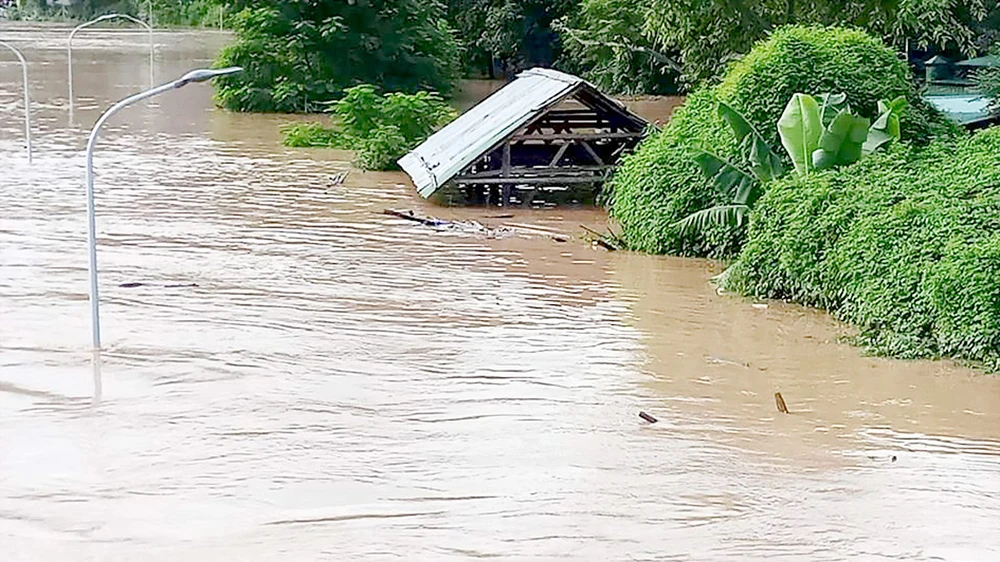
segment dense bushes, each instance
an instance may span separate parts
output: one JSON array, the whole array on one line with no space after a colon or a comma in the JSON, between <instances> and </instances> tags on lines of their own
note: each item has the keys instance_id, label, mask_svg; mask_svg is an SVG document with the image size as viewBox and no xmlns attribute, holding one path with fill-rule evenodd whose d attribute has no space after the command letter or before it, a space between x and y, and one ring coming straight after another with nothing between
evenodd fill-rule
<instances>
[{"instance_id":1,"label":"dense bushes","mask_svg":"<svg viewBox=\"0 0 1000 562\"><path fill-rule=\"evenodd\" d=\"M423 90L450 91L459 69L459 44L444 19L443 6L435 0L371 0L363 2L303 2L284 0L266 3L238 0L234 7L243 8L233 20L236 42L223 50L217 62L219 66L243 66L247 71L217 80L217 101L225 108L238 111L304 112L319 109L319 104L338 97L344 89L362 83L376 84L388 91L413 92Z\"/></svg>"},{"instance_id":2,"label":"dense bushes","mask_svg":"<svg viewBox=\"0 0 1000 562\"><path fill-rule=\"evenodd\" d=\"M744 114L774 147L779 145L776 124L787 101L795 93L844 92L860 115L873 116L878 100L904 95L910 103L902 118L903 139L924 142L936 136L957 134L958 130L917 96L906 67L892 50L860 31L815 27L784 27L729 68L721 82L694 92L660 133L652 136L632 155L624 159L611 184L611 213L622 225L625 239L632 248L648 252L705 255L733 254L740 246L742 233L731 229L717 229L697 238L685 239L674 223L693 212L723 202L695 164L691 156L696 147L711 147L723 156L734 156L735 144L731 133L716 113L717 101L725 101Z\"/></svg>"},{"instance_id":3,"label":"dense bushes","mask_svg":"<svg viewBox=\"0 0 1000 562\"><path fill-rule=\"evenodd\" d=\"M860 328L860 343L877 352L902 357L950 356L987 363L990 369L1000 369L1000 127L964 139L937 141L927 148L899 147L838 171L813 174L807 177L791 176L770 185L752 215L747 243L727 277L726 288L750 295L786 299L826 308Z\"/></svg>"},{"instance_id":4,"label":"dense bushes","mask_svg":"<svg viewBox=\"0 0 1000 562\"><path fill-rule=\"evenodd\" d=\"M395 169L397 160L424 140L436 129L454 118L455 112L438 94L430 92L379 94L373 85L362 85L347 89L345 95L330 107L336 122L329 128L316 123L298 123L285 128L285 145L296 147L328 147L356 150L358 166L370 170L384 170Z\"/></svg>"}]
</instances>

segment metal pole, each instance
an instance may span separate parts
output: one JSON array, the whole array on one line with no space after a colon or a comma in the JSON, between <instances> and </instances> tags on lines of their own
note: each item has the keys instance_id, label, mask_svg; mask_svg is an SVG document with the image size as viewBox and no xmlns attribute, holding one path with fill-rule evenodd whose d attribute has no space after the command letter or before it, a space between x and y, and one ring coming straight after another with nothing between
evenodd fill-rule
<instances>
[{"instance_id":1,"label":"metal pole","mask_svg":"<svg viewBox=\"0 0 1000 562\"><path fill-rule=\"evenodd\" d=\"M145 22L126 14L107 14L86 22L75 27L71 32L69 36L67 45L68 77L68 90L70 122L72 125L74 104L73 79L72 43L75 36L79 31L110 19L124 19L135 23L145 28L148 32L150 56L150 87L152 88L154 84L154 75L153 71L154 53L153 30L151 26Z\"/></svg>"},{"instance_id":2,"label":"metal pole","mask_svg":"<svg viewBox=\"0 0 1000 562\"><path fill-rule=\"evenodd\" d=\"M94 192L93 154L100 129L109 118L129 105L171 90L179 88L193 82L203 82L215 77L242 71L238 66L225 69L215 70L199 69L188 73L179 79L128 97L116 103L102 114L95 124L89 136L86 153L86 187L88 222L90 302L92 325L92 341L94 350L100 350L101 344L99 310L99 299L96 242L96 226Z\"/></svg>"},{"instance_id":3,"label":"metal pole","mask_svg":"<svg viewBox=\"0 0 1000 562\"><path fill-rule=\"evenodd\" d=\"M31 133L31 117L27 63L21 52L11 45L5 42L0 42L0 46L4 46L13 52L19 60L22 68L23 90L23 95L25 114L25 130L26 146L29 164L33 162L33 157Z\"/></svg>"}]
</instances>

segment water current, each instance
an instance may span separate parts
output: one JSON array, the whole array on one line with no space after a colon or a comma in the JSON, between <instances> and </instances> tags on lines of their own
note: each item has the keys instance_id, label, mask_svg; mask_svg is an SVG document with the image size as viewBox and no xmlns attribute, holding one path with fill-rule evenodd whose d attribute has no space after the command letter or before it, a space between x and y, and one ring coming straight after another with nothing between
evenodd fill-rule
<instances>
[{"instance_id":1,"label":"water current","mask_svg":"<svg viewBox=\"0 0 1000 562\"><path fill-rule=\"evenodd\" d=\"M34 102L35 163L24 157L19 68L12 56L0 55L0 550L3 560L513 560L1000 560L1000 379L945 362L906 362L866 357L840 339L850 330L818 311L718 294L708 280L721 269L715 262L606 252L581 240L581 224L602 228L604 213L594 209L516 210L514 218L489 218L496 210L435 208L419 199L403 174L352 171L348 152L282 148L277 127L291 117L229 114L212 108L210 88L196 84L128 109L107 124L96 156L99 247L105 353L97 379L90 365L83 151L89 127L108 104L149 85L146 36L132 31L86 31L75 39L74 114L69 116L64 27L3 27L0 37L25 50ZM210 62L228 37L215 32L157 32L154 71L158 83ZM380 214L385 207L498 224L525 224L568 234L567 243L530 235L498 238L424 226ZM672 102L643 100L635 108L652 119L665 118ZM772 394L781 391L792 414L777 414ZM660 419L651 425L636 416L642 410ZM342 186L329 178L350 169Z\"/></svg>"}]
</instances>

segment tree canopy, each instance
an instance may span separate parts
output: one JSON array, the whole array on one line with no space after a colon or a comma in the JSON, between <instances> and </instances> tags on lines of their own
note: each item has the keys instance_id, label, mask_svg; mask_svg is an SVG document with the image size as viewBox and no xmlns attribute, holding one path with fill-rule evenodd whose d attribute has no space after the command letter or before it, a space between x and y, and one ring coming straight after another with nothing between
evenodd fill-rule
<instances>
[{"instance_id":1,"label":"tree canopy","mask_svg":"<svg viewBox=\"0 0 1000 562\"><path fill-rule=\"evenodd\" d=\"M680 71L681 77L688 85L718 76L726 62L737 58L778 27L789 24L813 24L851 26L863 29L900 49L950 49L970 54L984 47L996 32L997 0L654 0L633 6L613 0L584 0L578 17L571 20L566 41L576 41L569 53L598 76L619 71L623 60L641 54L645 64L657 66L661 73Z\"/></svg>"},{"instance_id":2,"label":"tree canopy","mask_svg":"<svg viewBox=\"0 0 1000 562\"><path fill-rule=\"evenodd\" d=\"M225 108L242 111L309 111L338 96L346 88L363 83L377 84L386 91L412 92L427 89L448 93L459 73L459 44L445 18L444 6L435 0L429 0L277 1L236 0L235 5L240 11L235 18L236 41L221 53L218 64L243 66L246 72L221 79L217 97Z\"/></svg>"}]
</instances>

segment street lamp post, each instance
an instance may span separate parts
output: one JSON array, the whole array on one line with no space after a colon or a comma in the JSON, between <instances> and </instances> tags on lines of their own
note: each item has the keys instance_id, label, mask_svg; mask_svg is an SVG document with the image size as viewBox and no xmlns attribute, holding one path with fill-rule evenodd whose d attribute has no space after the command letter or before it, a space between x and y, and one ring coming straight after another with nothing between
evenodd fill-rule
<instances>
[{"instance_id":1,"label":"street lamp post","mask_svg":"<svg viewBox=\"0 0 1000 562\"><path fill-rule=\"evenodd\" d=\"M148 33L149 51L149 63L150 87L152 88L154 84L154 53L153 30L151 25L129 15L123 14L107 14L86 22L75 27L70 33L67 44L68 78L68 95L70 122L72 125L73 117L74 98L73 87L73 64L72 51L73 39L78 32L101 22L113 19L124 19L135 23L146 29Z\"/></svg>"},{"instance_id":2,"label":"street lamp post","mask_svg":"<svg viewBox=\"0 0 1000 562\"><path fill-rule=\"evenodd\" d=\"M25 130L26 146L29 165L32 161L31 117L27 66L27 62L20 51L8 43L0 41L0 46L6 47L14 53L20 62L22 70L23 88L23 95L25 115Z\"/></svg>"},{"instance_id":3,"label":"street lamp post","mask_svg":"<svg viewBox=\"0 0 1000 562\"><path fill-rule=\"evenodd\" d=\"M215 70L205 69L193 70L176 80L130 96L118 102L102 114L94 126L89 137L86 154L86 187L88 222L89 262L90 289L89 294L92 324L92 340L94 349L99 350L101 346L99 308L98 280L96 246L96 227L94 193L93 153L100 129L108 119L122 109L132 104L168 91L180 88L190 83L204 82L216 77L243 71L239 66Z\"/></svg>"}]
</instances>

